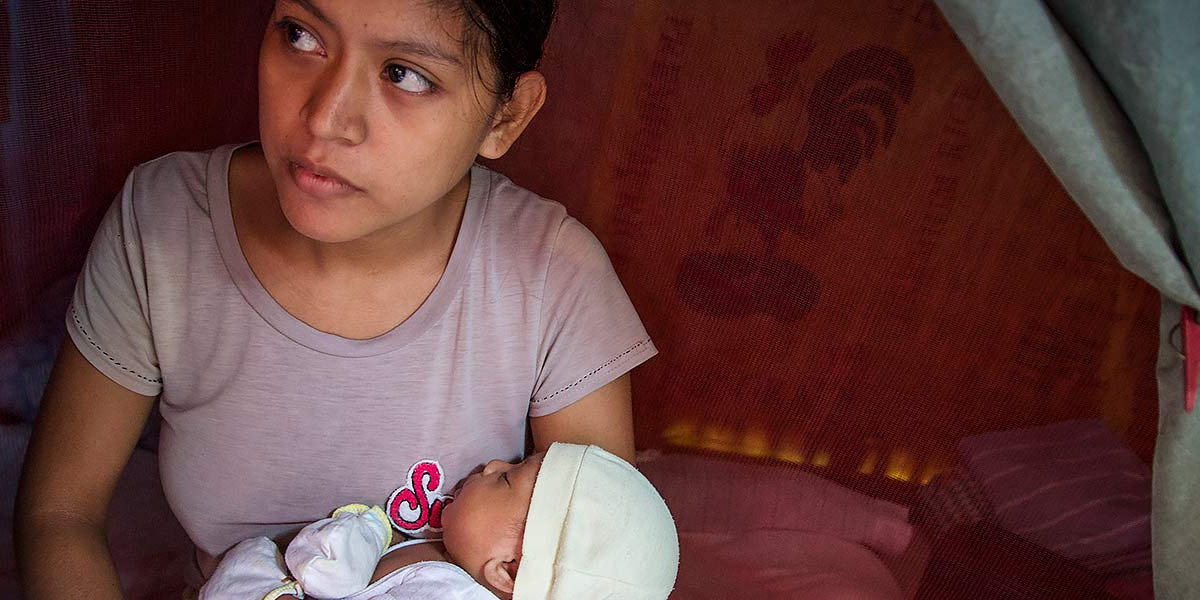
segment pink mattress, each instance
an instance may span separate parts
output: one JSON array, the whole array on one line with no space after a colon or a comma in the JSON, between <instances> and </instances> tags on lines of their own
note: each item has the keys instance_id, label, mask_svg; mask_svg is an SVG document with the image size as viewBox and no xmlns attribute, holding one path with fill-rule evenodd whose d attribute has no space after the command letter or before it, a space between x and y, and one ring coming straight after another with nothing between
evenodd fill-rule
<instances>
[{"instance_id":1,"label":"pink mattress","mask_svg":"<svg viewBox=\"0 0 1200 600\"><path fill-rule=\"evenodd\" d=\"M712 600L747 597L763 600L805 599L818 600L889 600L914 597L928 557L928 547L908 523L906 507L857 493L831 481L791 468L686 454L642 454L638 465L659 490L675 517L681 540L681 565L674 600Z\"/></svg>"}]
</instances>

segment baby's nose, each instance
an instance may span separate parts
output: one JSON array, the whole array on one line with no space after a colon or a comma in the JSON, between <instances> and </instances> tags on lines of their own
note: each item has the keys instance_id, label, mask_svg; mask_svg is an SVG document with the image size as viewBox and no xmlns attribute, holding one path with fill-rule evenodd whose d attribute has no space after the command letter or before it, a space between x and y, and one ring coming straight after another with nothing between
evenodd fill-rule
<instances>
[{"instance_id":1,"label":"baby's nose","mask_svg":"<svg viewBox=\"0 0 1200 600\"><path fill-rule=\"evenodd\" d=\"M509 466L509 464L501 460L492 460L485 465L483 470L483 474L488 475Z\"/></svg>"}]
</instances>

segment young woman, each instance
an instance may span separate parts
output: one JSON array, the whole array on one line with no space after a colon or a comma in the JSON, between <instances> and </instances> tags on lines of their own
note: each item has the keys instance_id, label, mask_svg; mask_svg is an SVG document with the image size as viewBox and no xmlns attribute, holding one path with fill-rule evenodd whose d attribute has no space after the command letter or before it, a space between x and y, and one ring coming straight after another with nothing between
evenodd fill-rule
<instances>
[{"instance_id":1,"label":"young woman","mask_svg":"<svg viewBox=\"0 0 1200 600\"><path fill-rule=\"evenodd\" d=\"M120 598L119 584L104 541L104 516L117 479L157 398L163 419L159 454L164 492L197 549L197 568L206 578L220 553L253 534L283 539L333 506L367 498L386 499L402 482L404 467L425 458L439 461L449 482L415 481L413 506L423 507L488 458L523 455L527 421L538 450L556 441L597 444L631 461L633 442L628 371L656 353L598 241L559 205L539 198L473 162L503 155L537 113L545 97L545 79L535 71L553 12L553 0L277 0L260 52L260 141L197 153L174 153L137 167L100 226L66 317L71 339L63 344L30 446L18 500L17 549L27 598Z\"/></svg>"}]
</instances>

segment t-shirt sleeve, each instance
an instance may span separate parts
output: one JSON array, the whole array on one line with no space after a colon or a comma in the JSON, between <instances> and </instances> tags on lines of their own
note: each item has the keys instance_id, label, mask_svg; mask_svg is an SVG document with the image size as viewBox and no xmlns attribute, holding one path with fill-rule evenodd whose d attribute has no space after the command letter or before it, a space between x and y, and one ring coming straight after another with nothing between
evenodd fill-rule
<instances>
[{"instance_id":1,"label":"t-shirt sleeve","mask_svg":"<svg viewBox=\"0 0 1200 600\"><path fill-rule=\"evenodd\" d=\"M78 279L66 317L67 331L74 344L91 364L115 382L136 393L148 396L157 396L162 388L159 367L150 329L146 275L142 242L133 208L133 177L132 173L99 226Z\"/></svg>"},{"instance_id":2,"label":"t-shirt sleeve","mask_svg":"<svg viewBox=\"0 0 1200 600\"><path fill-rule=\"evenodd\" d=\"M562 409L621 376L658 353L599 241L583 224L568 216L561 225L548 265L540 319L539 373L530 406L529 416L542 416Z\"/></svg>"}]
</instances>

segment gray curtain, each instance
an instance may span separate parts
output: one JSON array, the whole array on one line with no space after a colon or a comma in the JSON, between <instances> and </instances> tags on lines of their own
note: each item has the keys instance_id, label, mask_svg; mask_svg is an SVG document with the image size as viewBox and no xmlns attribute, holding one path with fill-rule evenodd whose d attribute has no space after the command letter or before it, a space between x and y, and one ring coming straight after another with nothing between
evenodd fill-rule
<instances>
[{"instance_id":1,"label":"gray curtain","mask_svg":"<svg viewBox=\"0 0 1200 600\"><path fill-rule=\"evenodd\" d=\"M1183 357L1180 353L1180 306L1200 307L1197 276L1200 272L1200 0L937 0L939 7L1019 125L1125 267L1158 289L1162 296L1159 361L1159 431L1154 462L1153 553L1156 598L1200 598L1200 570L1195 553L1200 551L1200 412L1184 412Z\"/></svg>"}]
</instances>

